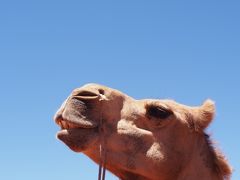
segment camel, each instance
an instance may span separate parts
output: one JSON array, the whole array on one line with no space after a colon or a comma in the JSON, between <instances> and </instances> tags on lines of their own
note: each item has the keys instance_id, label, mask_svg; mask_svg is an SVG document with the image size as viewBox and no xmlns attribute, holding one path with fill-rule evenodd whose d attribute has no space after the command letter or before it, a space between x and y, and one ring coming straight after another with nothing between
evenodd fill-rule
<instances>
[{"instance_id":1,"label":"camel","mask_svg":"<svg viewBox=\"0 0 240 180\"><path fill-rule=\"evenodd\" d=\"M57 134L57 138L63 142L72 150L76 152L82 152L99 165L101 158L99 147L101 143L101 137L104 137L105 159L105 168L118 177L123 180L217 180L230 179L232 170L225 157L222 153L213 146L209 136L205 131L214 118L215 106L213 101L208 99L201 106L195 107L187 106L168 99L148 99L136 100L129 96L117 90L97 84L90 83L74 90L56 113L54 119L61 129Z\"/></svg>"}]
</instances>

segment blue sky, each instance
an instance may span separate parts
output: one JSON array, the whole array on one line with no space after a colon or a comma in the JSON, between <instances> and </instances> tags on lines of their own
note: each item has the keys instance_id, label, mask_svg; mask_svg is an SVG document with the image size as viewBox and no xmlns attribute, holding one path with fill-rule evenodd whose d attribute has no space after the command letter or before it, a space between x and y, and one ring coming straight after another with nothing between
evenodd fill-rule
<instances>
[{"instance_id":1,"label":"blue sky","mask_svg":"<svg viewBox=\"0 0 240 180\"><path fill-rule=\"evenodd\" d=\"M54 124L52 117L56 110L73 89L89 82L100 83L120 90L138 99L143 98L170 98L188 105L199 105L207 98L213 99L216 103L217 112L215 120L208 130L228 158L235 170L232 177L233 180L240 179L240 148L239 141L240 133L239 129L240 105L240 23L239 1L141 1L45 1L20 1L11 0L0 2L0 81L1 85L0 102L1 139L0 168L0 179L10 180L75 179L97 179L97 166L86 157L81 154L75 154L59 141L55 140L55 134L59 128ZM118 179L107 173L107 179Z\"/></svg>"}]
</instances>

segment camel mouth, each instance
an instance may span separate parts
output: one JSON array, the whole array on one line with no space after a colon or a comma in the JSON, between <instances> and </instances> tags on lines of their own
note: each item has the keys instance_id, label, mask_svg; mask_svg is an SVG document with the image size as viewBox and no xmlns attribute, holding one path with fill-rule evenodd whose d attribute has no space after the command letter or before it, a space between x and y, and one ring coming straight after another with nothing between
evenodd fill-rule
<instances>
[{"instance_id":1,"label":"camel mouth","mask_svg":"<svg viewBox=\"0 0 240 180\"><path fill-rule=\"evenodd\" d=\"M99 130L97 125L90 125L89 122L83 119L80 120L80 122L73 122L69 120L67 120L63 118L64 119L59 119L55 121L60 128L60 129L56 134L56 138L63 142L66 145L72 150L75 152L81 152L84 150L85 150L90 147L91 144L95 142L98 138L98 132Z\"/></svg>"},{"instance_id":2,"label":"camel mouth","mask_svg":"<svg viewBox=\"0 0 240 180\"><path fill-rule=\"evenodd\" d=\"M86 123L81 123L71 122L70 120L62 119L58 119L56 122L57 125L60 126L61 130L77 129L90 129L97 128L97 126L92 124L88 124L90 123L86 121L82 121Z\"/></svg>"}]
</instances>

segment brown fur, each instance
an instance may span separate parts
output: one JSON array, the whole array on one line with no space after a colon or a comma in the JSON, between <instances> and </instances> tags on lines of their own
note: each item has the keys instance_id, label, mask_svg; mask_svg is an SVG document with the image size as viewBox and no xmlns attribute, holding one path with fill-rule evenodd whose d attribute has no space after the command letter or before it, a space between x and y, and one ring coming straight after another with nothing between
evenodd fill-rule
<instances>
[{"instance_id":1,"label":"brown fur","mask_svg":"<svg viewBox=\"0 0 240 180\"><path fill-rule=\"evenodd\" d=\"M192 107L183 105L171 100L156 100L150 99L136 100L116 90L103 86L95 84L88 84L80 88L75 89L58 111L55 116L55 122L63 128L56 136L75 152L82 152L98 164L100 160L99 153L100 134L98 130L100 120L104 121L102 127L105 142L106 156L106 168L120 178L126 180L130 179L149 180L166 180L179 179L177 180L207 179L216 180L229 179L231 174L231 169L222 153L214 147L208 135L206 135L205 130L213 120L215 109L214 103L210 100L205 101L201 107Z\"/></svg>"}]
</instances>

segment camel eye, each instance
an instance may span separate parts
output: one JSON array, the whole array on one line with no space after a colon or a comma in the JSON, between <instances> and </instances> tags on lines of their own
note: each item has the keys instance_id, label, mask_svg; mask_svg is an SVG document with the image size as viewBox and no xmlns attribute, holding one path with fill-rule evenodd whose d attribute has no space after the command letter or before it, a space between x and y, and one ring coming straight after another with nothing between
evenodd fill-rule
<instances>
[{"instance_id":1,"label":"camel eye","mask_svg":"<svg viewBox=\"0 0 240 180\"><path fill-rule=\"evenodd\" d=\"M147 115L153 117L162 119L166 119L167 118L171 115L172 115L172 112L169 110L162 107L151 105L147 107Z\"/></svg>"}]
</instances>

